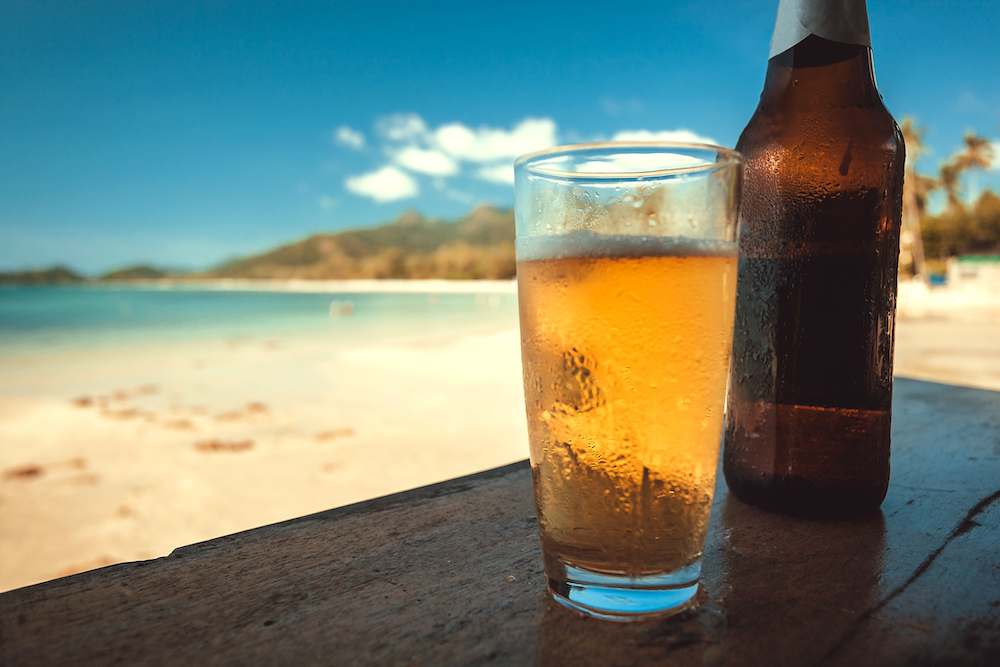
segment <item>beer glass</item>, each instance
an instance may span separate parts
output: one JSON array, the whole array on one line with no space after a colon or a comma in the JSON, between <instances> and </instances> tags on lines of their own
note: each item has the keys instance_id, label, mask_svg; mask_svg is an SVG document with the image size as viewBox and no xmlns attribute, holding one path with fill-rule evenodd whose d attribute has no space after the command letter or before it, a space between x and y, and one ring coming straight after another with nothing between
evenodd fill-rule
<instances>
[{"instance_id":1,"label":"beer glass","mask_svg":"<svg viewBox=\"0 0 1000 667\"><path fill-rule=\"evenodd\" d=\"M722 430L734 315L742 157L734 151L709 145L650 143L599 143L555 148L523 156L514 163L517 272L524 386L535 502L549 591L564 605L602 618L626 620L676 612L692 604L697 588L712 501Z\"/></svg>"}]
</instances>

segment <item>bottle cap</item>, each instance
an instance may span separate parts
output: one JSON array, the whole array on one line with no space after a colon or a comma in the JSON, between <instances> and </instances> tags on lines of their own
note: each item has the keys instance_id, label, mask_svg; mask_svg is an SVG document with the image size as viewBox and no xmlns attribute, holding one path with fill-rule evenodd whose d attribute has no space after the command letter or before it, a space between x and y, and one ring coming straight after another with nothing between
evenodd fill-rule
<instances>
[{"instance_id":1,"label":"bottle cap","mask_svg":"<svg viewBox=\"0 0 1000 667\"><path fill-rule=\"evenodd\" d=\"M865 0L780 0L770 51L769 58L773 57L796 45L811 34L832 41L849 44L855 44L870 47L871 44Z\"/></svg>"}]
</instances>

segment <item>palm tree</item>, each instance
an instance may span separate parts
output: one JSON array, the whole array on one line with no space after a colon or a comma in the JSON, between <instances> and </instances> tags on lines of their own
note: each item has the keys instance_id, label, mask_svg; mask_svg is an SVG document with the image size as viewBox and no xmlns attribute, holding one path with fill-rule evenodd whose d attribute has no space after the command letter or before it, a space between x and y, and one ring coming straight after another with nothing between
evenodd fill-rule
<instances>
[{"instance_id":1,"label":"palm tree","mask_svg":"<svg viewBox=\"0 0 1000 667\"><path fill-rule=\"evenodd\" d=\"M959 195L960 189L959 178L962 170L955 160L941 164L939 179L941 186L944 190L947 198L947 210L954 212L960 212L965 209Z\"/></svg>"},{"instance_id":2,"label":"palm tree","mask_svg":"<svg viewBox=\"0 0 1000 667\"><path fill-rule=\"evenodd\" d=\"M926 209L926 203L929 192L940 186L939 180L917 174L915 170L915 164L924 151L923 140L924 128L918 128L912 118L905 118L901 127L906 149L906 161L904 171L903 207L902 218L901 255L908 253L912 260L914 275L926 277L920 221Z\"/></svg>"},{"instance_id":3,"label":"palm tree","mask_svg":"<svg viewBox=\"0 0 1000 667\"><path fill-rule=\"evenodd\" d=\"M989 168L993 161L993 151L991 142L987 139L978 136L971 132L967 132L965 136L966 149L957 156L966 169L974 167L985 169Z\"/></svg>"},{"instance_id":4,"label":"palm tree","mask_svg":"<svg viewBox=\"0 0 1000 667\"><path fill-rule=\"evenodd\" d=\"M956 213L964 211L965 207L960 197L961 186L960 179L962 173L973 168L989 169L993 160L993 152L990 140L975 135L972 131L965 134L965 148L946 163L941 166L940 182L946 193L948 201L948 209Z\"/></svg>"}]
</instances>

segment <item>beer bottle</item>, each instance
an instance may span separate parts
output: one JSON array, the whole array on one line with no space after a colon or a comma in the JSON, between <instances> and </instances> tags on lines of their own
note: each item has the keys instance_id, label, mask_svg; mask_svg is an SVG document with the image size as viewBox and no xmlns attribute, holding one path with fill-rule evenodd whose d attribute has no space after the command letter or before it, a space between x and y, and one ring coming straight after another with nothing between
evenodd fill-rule
<instances>
[{"instance_id":1,"label":"beer bottle","mask_svg":"<svg viewBox=\"0 0 1000 667\"><path fill-rule=\"evenodd\" d=\"M735 147L745 156L737 306L723 468L730 490L743 500L773 511L810 516L843 516L874 511L880 506L888 487L894 322L905 143L895 122L882 103L874 78L865 0L780 0L761 101Z\"/></svg>"}]
</instances>

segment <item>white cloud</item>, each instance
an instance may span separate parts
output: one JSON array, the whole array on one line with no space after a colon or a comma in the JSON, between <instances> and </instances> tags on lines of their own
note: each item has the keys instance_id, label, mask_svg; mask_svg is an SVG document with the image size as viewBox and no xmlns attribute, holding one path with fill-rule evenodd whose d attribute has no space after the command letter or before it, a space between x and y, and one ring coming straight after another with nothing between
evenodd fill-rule
<instances>
[{"instance_id":1,"label":"white cloud","mask_svg":"<svg viewBox=\"0 0 1000 667\"><path fill-rule=\"evenodd\" d=\"M613 135L612 141L663 141L689 143L702 143L715 144L717 143L714 139L703 136L686 129L655 131L642 129L638 130L628 130L620 131Z\"/></svg>"},{"instance_id":2,"label":"white cloud","mask_svg":"<svg viewBox=\"0 0 1000 667\"><path fill-rule=\"evenodd\" d=\"M1000 171L1000 141L993 141L990 145L992 152L993 157L992 162L989 168L992 170L996 170Z\"/></svg>"},{"instance_id":3,"label":"white cloud","mask_svg":"<svg viewBox=\"0 0 1000 667\"><path fill-rule=\"evenodd\" d=\"M556 145L557 129L556 123L551 118L527 118L519 123L510 131L482 126L475 131L460 123L453 123L441 126L434 133L434 138L439 146L445 151L460 159L480 163L494 162L504 159L512 159L522 154L550 147Z\"/></svg>"},{"instance_id":4,"label":"white cloud","mask_svg":"<svg viewBox=\"0 0 1000 667\"><path fill-rule=\"evenodd\" d=\"M334 198L327 196L323 195L318 197L317 202L320 207L324 210L330 210L335 207L337 202Z\"/></svg>"},{"instance_id":5,"label":"white cloud","mask_svg":"<svg viewBox=\"0 0 1000 667\"><path fill-rule=\"evenodd\" d=\"M337 144L345 146L355 150L361 150L365 147L366 143L364 134L345 125L337 128L334 132L334 139Z\"/></svg>"},{"instance_id":6,"label":"white cloud","mask_svg":"<svg viewBox=\"0 0 1000 667\"><path fill-rule=\"evenodd\" d=\"M513 163L499 164L481 167L476 174L478 178L490 182L502 184L514 184L514 176Z\"/></svg>"},{"instance_id":7,"label":"white cloud","mask_svg":"<svg viewBox=\"0 0 1000 667\"><path fill-rule=\"evenodd\" d=\"M373 172L348 178L344 186L352 193L373 198L377 201L394 201L419 194L419 187L412 174L420 174L442 179L459 175L462 161L480 166L472 175L484 181L506 185L513 183L512 161L519 155L553 146L557 143L557 125L551 118L526 118L510 129L482 126L474 129L457 121L431 129L420 115L413 113L401 113L381 118L376 122L375 133L382 143L382 150L392 163ZM356 145L354 131L346 126L337 130L338 143ZM437 189L444 192L443 179Z\"/></svg>"},{"instance_id":8,"label":"white cloud","mask_svg":"<svg viewBox=\"0 0 1000 667\"><path fill-rule=\"evenodd\" d=\"M410 175L394 166L389 165L375 171L346 178L344 185L347 190L357 195L368 197L379 203L389 202L412 197L419 195L419 187L417 183Z\"/></svg>"},{"instance_id":9,"label":"white cloud","mask_svg":"<svg viewBox=\"0 0 1000 667\"><path fill-rule=\"evenodd\" d=\"M451 188L463 171L463 164L473 167L465 176L493 184L509 186L514 182L512 161L520 155L558 145L559 131L556 121L547 117L528 117L509 128L486 126L473 127L460 122L452 122L432 127L417 113L401 113L379 118L376 122L373 142L386 158L386 163L375 171L347 178L344 183L346 189L356 195L368 197L378 202L389 202L416 196L421 193L417 177L431 177L430 185L449 198L462 199L472 196ZM618 141L667 141L697 143L716 143L713 139L685 129L661 131L635 129L616 132L612 139ZM344 126L335 131L338 143L356 148L365 147L364 135Z\"/></svg>"},{"instance_id":10,"label":"white cloud","mask_svg":"<svg viewBox=\"0 0 1000 667\"><path fill-rule=\"evenodd\" d=\"M406 114L401 113L379 119L376 125L377 132L385 138L392 141L413 143L425 141L428 134L428 129L425 121L417 114L412 113Z\"/></svg>"},{"instance_id":11,"label":"white cloud","mask_svg":"<svg viewBox=\"0 0 1000 667\"><path fill-rule=\"evenodd\" d=\"M436 150L430 150L409 146L402 150L394 156L396 163L414 172L437 176L452 176L458 173L459 169L457 162L446 154Z\"/></svg>"},{"instance_id":12,"label":"white cloud","mask_svg":"<svg viewBox=\"0 0 1000 667\"><path fill-rule=\"evenodd\" d=\"M457 156L465 154L476 140L475 133L463 124L456 122L439 127L435 134L436 142L446 151Z\"/></svg>"}]
</instances>

